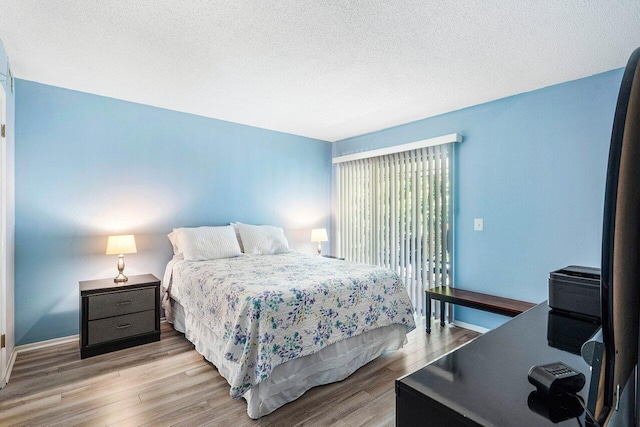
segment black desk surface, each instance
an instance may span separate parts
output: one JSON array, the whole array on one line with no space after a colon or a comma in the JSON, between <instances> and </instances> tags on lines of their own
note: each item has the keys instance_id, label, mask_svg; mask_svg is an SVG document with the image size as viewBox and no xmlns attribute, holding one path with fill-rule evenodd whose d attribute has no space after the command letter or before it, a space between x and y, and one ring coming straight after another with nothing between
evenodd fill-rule
<instances>
[{"instance_id":1,"label":"black desk surface","mask_svg":"<svg viewBox=\"0 0 640 427\"><path fill-rule=\"evenodd\" d=\"M585 374L587 381L580 394L586 402L591 370L581 356L549 345L547 336L550 313L547 303L542 303L501 326L479 337L462 348L445 356L429 365L396 381L397 410L398 425L429 424L428 416L438 412L466 424L477 424L489 426L542 426L546 425L577 426L577 420L573 418L556 424L531 410L528 405L528 397L536 388L528 382L528 371L532 366L560 361ZM552 340L555 346L566 348L575 338L570 335L576 328L567 327L566 336L557 332L558 328L552 324L549 331L552 336L560 337L559 344ZM407 394L413 403L400 403L403 393ZM407 416L413 411L413 406L421 407L416 415ZM583 423L585 415L579 417ZM588 336L580 342L588 340Z\"/></svg>"}]
</instances>

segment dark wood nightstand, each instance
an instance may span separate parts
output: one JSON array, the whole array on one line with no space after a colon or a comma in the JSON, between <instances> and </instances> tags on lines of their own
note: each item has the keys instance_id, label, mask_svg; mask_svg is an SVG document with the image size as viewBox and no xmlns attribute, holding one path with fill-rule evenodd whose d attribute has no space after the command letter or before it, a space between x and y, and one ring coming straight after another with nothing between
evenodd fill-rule
<instances>
[{"instance_id":1,"label":"dark wood nightstand","mask_svg":"<svg viewBox=\"0 0 640 427\"><path fill-rule=\"evenodd\" d=\"M338 257L329 255L322 255L323 257L333 259L341 260L345 260L346 259L342 257Z\"/></svg>"},{"instance_id":2,"label":"dark wood nightstand","mask_svg":"<svg viewBox=\"0 0 640 427\"><path fill-rule=\"evenodd\" d=\"M104 353L160 340L160 280L151 274L144 275L130 276L128 281L123 283L116 283L111 279L80 281L80 347L82 359Z\"/></svg>"}]
</instances>

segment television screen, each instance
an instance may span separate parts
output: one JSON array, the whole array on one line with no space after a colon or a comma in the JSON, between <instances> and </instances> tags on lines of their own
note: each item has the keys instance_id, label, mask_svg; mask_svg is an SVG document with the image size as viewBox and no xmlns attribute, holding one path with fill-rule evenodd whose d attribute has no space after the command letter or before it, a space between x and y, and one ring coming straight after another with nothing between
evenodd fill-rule
<instances>
[{"instance_id":1,"label":"television screen","mask_svg":"<svg viewBox=\"0 0 640 427\"><path fill-rule=\"evenodd\" d=\"M607 173L603 225L601 289L602 316L605 351L603 374L599 392L598 418L602 421L617 403L618 395L622 393L638 362L638 347L640 295L640 84L640 48L633 52L626 67L620 89L614 118Z\"/></svg>"}]
</instances>

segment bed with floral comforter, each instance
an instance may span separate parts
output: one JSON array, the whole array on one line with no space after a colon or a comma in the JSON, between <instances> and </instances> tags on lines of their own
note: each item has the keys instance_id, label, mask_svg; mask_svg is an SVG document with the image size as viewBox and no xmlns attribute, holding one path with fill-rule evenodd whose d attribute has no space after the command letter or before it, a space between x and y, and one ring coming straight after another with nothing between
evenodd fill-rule
<instances>
[{"instance_id":1,"label":"bed with floral comforter","mask_svg":"<svg viewBox=\"0 0 640 427\"><path fill-rule=\"evenodd\" d=\"M232 258L192 262L180 261L172 263L167 290L172 299L180 303L188 313L203 323L224 342L224 358L232 367L228 380L231 386L231 396L238 399L248 390L268 378L275 367L297 358L318 352L327 346L374 329L394 324L403 324L410 332L415 326L411 302L398 276L386 268L316 257L291 252L277 255L248 255Z\"/></svg>"}]
</instances>

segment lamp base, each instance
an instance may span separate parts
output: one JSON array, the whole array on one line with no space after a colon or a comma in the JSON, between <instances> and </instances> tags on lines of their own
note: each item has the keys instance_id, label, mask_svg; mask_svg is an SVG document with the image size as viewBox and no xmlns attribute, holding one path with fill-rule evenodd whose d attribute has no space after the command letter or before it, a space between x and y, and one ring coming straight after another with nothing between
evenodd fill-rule
<instances>
[{"instance_id":1,"label":"lamp base","mask_svg":"<svg viewBox=\"0 0 640 427\"><path fill-rule=\"evenodd\" d=\"M120 253L118 261L118 269L119 273L117 277L113 279L115 283L118 283L126 282L128 281L128 277L123 274L123 271L125 266L124 261L124 255Z\"/></svg>"},{"instance_id":2,"label":"lamp base","mask_svg":"<svg viewBox=\"0 0 640 427\"><path fill-rule=\"evenodd\" d=\"M117 283L121 283L126 282L128 281L128 277L123 274L121 271L115 279L114 277L114 282Z\"/></svg>"}]
</instances>

